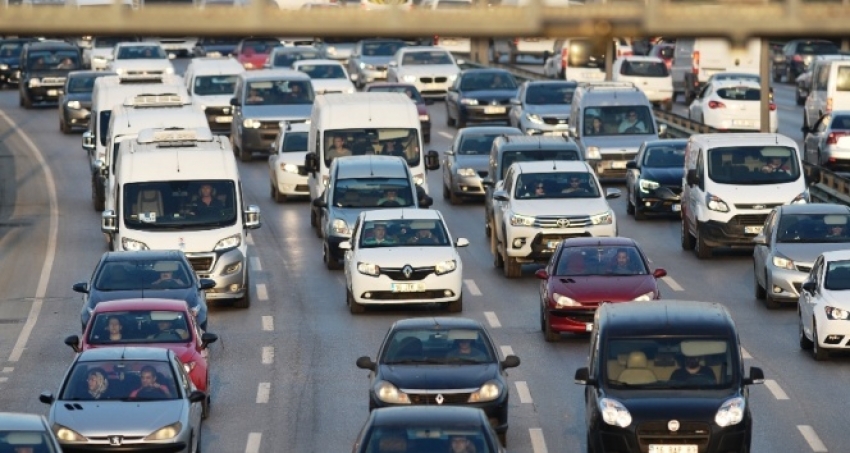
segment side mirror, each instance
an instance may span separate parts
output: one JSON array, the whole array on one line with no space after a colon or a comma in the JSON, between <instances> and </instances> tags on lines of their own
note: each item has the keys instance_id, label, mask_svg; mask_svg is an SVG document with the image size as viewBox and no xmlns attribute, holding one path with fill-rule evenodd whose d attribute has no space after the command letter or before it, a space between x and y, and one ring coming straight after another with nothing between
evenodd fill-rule
<instances>
[{"instance_id":1,"label":"side mirror","mask_svg":"<svg viewBox=\"0 0 850 453\"><path fill-rule=\"evenodd\" d=\"M244 227L247 229L257 229L261 227L260 207L253 205L249 205L244 212Z\"/></svg>"},{"instance_id":2,"label":"side mirror","mask_svg":"<svg viewBox=\"0 0 850 453\"><path fill-rule=\"evenodd\" d=\"M85 131L82 136L82 148L87 151L93 151L95 148L94 134L90 131Z\"/></svg>"},{"instance_id":3,"label":"side mirror","mask_svg":"<svg viewBox=\"0 0 850 453\"><path fill-rule=\"evenodd\" d=\"M637 163L636 161L628 161L626 164L626 168L629 169L636 169L638 168Z\"/></svg>"},{"instance_id":4,"label":"side mirror","mask_svg":"<svg viewBox=\"0 0 850 453\"><path fill-rule=\"evenodd\" d=\"M216 285L216 281L212 279L204 278L203 278L199 280L199 289L204 290L213 289Z\"/></svg>"},{"instance_id":5,"label":"side mirror","mask_svg":"<svg viewBox=\"0 0 850 453\"><path fill-rule=\"evenodd\" d=\"M494 182L493 180L488 178L485 178L481 180L481 183L483 186L492 187L494 186Z\"/></svg>"},{"instance_id":6,"label":"side mirror","mask_svg":"<svg viewBox=\"0 0 850 453\"><path fill-rule=\"evenodd\" d=\"M543 280L548 280L549 276L548 272L544 269L538 269L534 274L536 278Z\"/></svg>"},{"instance_id":7,"label":"side mirror","mask_svg":"<svg viewBox=\"0 0 850 453\"><path fill-rule=\"evenodd\" d=\"M658 127L658 135L661 136L666 136L668 131L668 127L667 124L659 124Z\"/></svg>"},{"instance_id":8,"label":"side mirror","mask_svg":"<svg viewBox=\"0 0 850 453\"><path fill-rule=\"evenodd\" d=\"M423 196L425 197L420 198L419 203L419 207L424 208L428 208L432 206L433 204L433 198L427 195Z\"/></svg>"},{"instance_id":9,"label":"side mirror","mask_svg":"<svg viewBox=\"0 0 850 453\"><path fill-rule=\"evenodd\" d=\"M75 351L73 352L80 352L79 341L79 337L76 335L72 335L70 336L69 336L64 339L64 343L70 347Z\"/></svg>"},{"instance_id":10,"label":"side mirror","mask_svg":"<svg viewBox=\"0 0 850 453\"><path fill-rule=\"evenodd\" d=\"M466 247L470 244L469 243L468 239L464 238L458 238L455 243L455 247L462 248L462 247Z\"/></svg>"},{"instance_id":11,"label":"side mirror","mask_svg":"<svg viewBox=\"0 0 850 453\"><path fill-rule=\"evenodd\" d=\"M101 229L103 233L112 234L118 231L117 222L117 216L114 210L106 210L102 213L101 224Z\"/></svg>"},{"instance_id":12,"label":"side mirror","mask_svg":"<svg viewBox=\"0 0 850 453\"><path fill-rule=\"evenodd\" d=\"M618 198L620 197L622 193L620 189L614 188L607 188L605 191L605 198L608 199Z\"/></svg>"},{"instance_id":13,"label":"side mirror","mask_svg":"<svg viewBox=\"0 0 850 453\"><path fill-rule=\"evenodd\" d=\"M765 379L764 373L762 369L758 367L750 367L749 377L744 379L743 385L763 384Z\"/></svg>"},{"instance_id":14,"label":"side mirror","mask_svg":"<svg viewBox=\"0 0 850 453\"><path fill-rule=\"evenodd\" d=\"M398 68L398 64L397 61L390 61L388 65L388 67Z\"/></svg>"},{"instance_id":15,"label":"side mirror","mask_svg":"<svg viewBox=\"0 0 850 453\"><path fill-rule=\"evenodd\" d=\"M808 134L810 131L809 127L804 123L801 128L801 132L804 134Z\"/></svg>"},{"instance_id":16,"label":"side mirror","mask_svg":"<svg viewBox=\"0 0 850 453\"><path fill-rule=\"evenodd\" d=\"M698 184L699 180L696 170L697 169L689 169L686 174L686 182L688 186L692 186Z\"/></svg>"},{"instance_id":17,"label":"side mirror","mask_svg":"<svg viewBox=\"0 0 850 453\"><path fill-rule=\"evenodd\" d=\"M576 370L575 374L574 379L575 384L580 385L595 385L597 380L591 379L589 375L589 371L587 367L583 367Z\"/></svg>"},{"instance_id":18,"label":"side mirror","mask_svg":"<svg viewBox=\"0 0 850 453\"><path fill-rule=\"evenodd\" d=\"M767 245L768 242L766 237L764 234L760 234L758 235L752 239L752 242L757 245Z\"/></svg>"},{"instance_id":19,"label":"side mirror","mask_svg":"<svg viewBox=\"0 0 850 453\"><path fill-rule=\"evenodd\" d=\"M72 291L85 294L89 293L88 284L87 282L77 282L72 287Z\"/></svg>"},{"instance_id":20,"label":"side mirror","mask_svg":"<svg viewBox=\"0 0 850 453\"><path fill-rule=\"evenodd\" d=\"M340 250L346 250L344 251L350 250L352 249L351 242L349 241L343 241L338 246Z\"/></svg>"},{"instance_id":21,"label":"side mirror","mask_svg":"<svg viewBox=\"0 0 850 453\"><path fill-rule=\"evenodd\" d=\"M358 368L370 370L375 371L377 364L371 360L369 356L364 356L356 359L356 365Z\"/></svg>"},{"instance_id":22,"label":"side mirror","mask_svg":"<svg viewBox=\"0 0 850 453\"><path fill-rule=\"evenodd\" d=\"M657 279L657 278L661 278L667 276L667 273L665 269L658 268L660 269L656 269L653 273L653 277Z\"/></svg>"},{"instance_id":23,"label":"side mirror","mask_svg":"<svg viewBox=\"0 0 850 453\"><path fill-rule=\"evenodd\" d=\"M308 152L305 157L305 168L310 172L315 172L319 171L319 160L317 154L314 152Z\"/></svg>"},{"instance_id":24,"label":"side mirror","mask_svg":"<svg viewBox=\"0 0 850 453\"><path fill-rule=\"evenodd\" d=\"M206 394L203 392L198 390L194 390L189 394L188 398L190 402L195 403L203 402L206 398Z\"/></svg>"},{"instance_id":25,"label":"side mirror","mask_svg":"<svg viewBox=\"0 0 850 453\"><path fill-rule=\"evenodd\" d=\"M522 105L520 100L516 98L514 98L510 99L510 105L520 106Z\"/></svg>"},{"instance_id":26,"label":"side mirror","mask_svg":"<svg viewBox=\"0 0 850 453\"><path fill-rule=\"evenodd\" d=\"M816 283L810 280L806 280L808 281L803 282L801 286L801 289L806 292L810 293L814 293L816 289Z\"/></svg>"},{"instance_id":27,"label":"side mirror","mask_svg":"<svg viewBox=\"0 0 850 453\"><path fill-rule=\"evenodd\" d=\"M238 99L234 97L235 98L231 98L229 104L230 102L230 105L235 107L239 105L238 100Z\"/></svg>"},{"instance_id":28,"label":"side mirror","mask_svg":"<svg viewBox=\"0 0 850 453\"><path fill-rule=\"evenodd\" d=\"M203 333L201 336L202 347L206 347L211 344L216 342L219 338L218 335L211 333Z\"/></svg>"},{"instance_id":29,"label":"side mirror","mask_svg":"<svg viewBox=\"0 0 850 453\"><path fill-rule=\"evenodd\" d=\"M450 149L448 150L447 150L443 153L445 157L446 156L451 156L455 155L454 151Z\"/></svg>"},{"instance_id":30,"label":"side mirror","mask_svg":"<svg viewBox=\"0 0 850 453\"><path fill-rule=\"evenodd\" d=\"M498 191L494 192L493 197L494 200L506 202L510 200L509 199L508 193L502 190Z\"/></svg>"},{"instance_id":31,"label":"side mirror","mask_svg":"<svg viewBox=\"0 0 850 453\"><path fill-rule=\"evenodd\" d=\"M312 205L315 207L319 208L323 208L327 207L327 203L325 201L322 197L318 197L314 199L313 198Z\"/></svg>"},{"instance_id":32,"label":"side mirror","mask_svg":"<svg viewBox=\"0 0 850 453\"><path fill-rule=\"evenodd\" d=\"M52 405L55 399L52 393L48 392L44 392L39 395L39 401L45 404Z\"/></svg>"},{"instance_id":33,"label":"side mirror","mask_svg":"<svg viewBox=\"0 0 850 453\"><path fill-rule=\"evenodd\" d=\"M425 159L425 166L427 170L435 170L439 169L440 165L439 160L439 155L436 150L431 150L427 152Z\"/></svg>"},{"instance_id":34,"label":"side mirror","mask_svg":"<svg viewBox=\"0 0 850 453\"><path fill-rule=\"evenodd\" d=\"M507 355L503 361L501 361L500 365L502 369L513 368L520 366L520 360L518 356L514 355Z\"/></svg>"}]
</instances>

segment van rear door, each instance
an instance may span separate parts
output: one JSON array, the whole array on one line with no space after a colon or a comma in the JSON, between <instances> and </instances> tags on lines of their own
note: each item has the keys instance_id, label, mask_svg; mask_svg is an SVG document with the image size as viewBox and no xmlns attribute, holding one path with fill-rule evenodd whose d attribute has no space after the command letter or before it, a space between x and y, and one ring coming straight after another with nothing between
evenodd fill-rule
<instances>
[{"instance_id":1,"label":"van rear door","mask_svg":"<svg viewBox=\"0 0 850 453\"><path fill-rule=\"evenodd\" d=\"M759 74L760 39L751 39L744 48L738 48L731 46L730 42L724 39L698 39L694 49L694 67L699 69L699 82L705 82L713 74L726 71Z\"/></svg>"}]
</instances>

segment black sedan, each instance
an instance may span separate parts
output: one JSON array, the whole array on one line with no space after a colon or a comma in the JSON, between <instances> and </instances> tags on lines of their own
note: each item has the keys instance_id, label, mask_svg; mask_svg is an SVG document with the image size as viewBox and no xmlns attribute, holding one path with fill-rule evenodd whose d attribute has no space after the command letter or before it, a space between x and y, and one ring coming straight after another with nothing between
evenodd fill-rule
<instances>
[{"instance_id":1,"label":"black sedan","mask_svg":"<svg viewBox=\"0 0 850 453\"><path fill-rule=\"evenodd\" d=\"M519 366L521 360L512 354L500 362L492 340L482 324L473 319L438 317L401 320L391 326L379 350L376 363L368 357L360 357L356 363L359 368L370 370L371 385L369 406L371 410L382 407L412 405L437 405L466 406L482 409L504 445L508 426L508 401L509 393L505 369ZM418 389L405 391L401 389Z\"/></svg>"},{"instance_id":2,"label":"black sedan","mask_svg":"<svg viewBox=\"0 0 850 453\"><path fill-rule=\"evenodd\" d=\"M636 220L644 220L648 213L671 213L679 215L681 208L682 179L684 172L684 151L688 141L684 138L674 140L661 140L644 142L634 160L627 163L626 185L627 197L627 212L634 215Z\"/></svg>"},{"instance_id":3,"label":"black sedan","mask_svg":"<svg viewBox=\"0 0 850 453\"><path fill-rule=\"evenodd\" d=\"M517 98L518 84L513 75L507 71L498 69L469 69L461 72L453 84L448 90L446 98L447 122L448 126L466 127L468 122L500 122L510 125L509 112L511 99Z\"/></svg>"},{"instance_id":4,"label":"black sedan","mask_svg":"<svg viewBox=\"0 0 850 453\"><path fill-rule=\"evenodd\" d=\"M356 453L391 452L426 452L430 453L449 452L504 453L504 449L499 442L483 411L472 408L445 406L412 406L377 409L373 411L358 435L352 451Z\"/></svg>"},{"instance_id":5,"label":"black sedan","mask_svg":"<svg viewBox=\"0 0 850 453\"><path fill-rule=\"evenodd\" d=\"M69 73L65 83L64 91L59 100L59 111L60 131L66 134L70 133L76 128L88 128L91 112L92 95L94 88L95 80L100 77L117 74L111 72L97 71L74 71Z\"/></svg>"},{"instance_id":6,"label":"black sedan","mask_svg":"<svg viewBox=\"0 0 850 453\"><path fill-rule=\"evenodd\" d=\"M195 57L226 57L235 55L236 48L240 41L238 38L218 37L205 37L199 39L192 52Z\"/></svg>"},{"instance_id":7,"label":"black sedan","mask_svg":"<svg viewBox=\"0 0 850 453\"><path fill-rule=\"evenodd\" d=\"M93 310L98 303L103 301L136 298L148 298L185 300L202 330L207 330L207 306L204 290L214 288L215 280L198 278L186 256L179 250L161 250L159 251L109 252L104 254L95 269L89 282L79 282L73 285L73 291L83 294L83 304L81 312L81 324L84 331Z\"/></svg>"}]
</instances>

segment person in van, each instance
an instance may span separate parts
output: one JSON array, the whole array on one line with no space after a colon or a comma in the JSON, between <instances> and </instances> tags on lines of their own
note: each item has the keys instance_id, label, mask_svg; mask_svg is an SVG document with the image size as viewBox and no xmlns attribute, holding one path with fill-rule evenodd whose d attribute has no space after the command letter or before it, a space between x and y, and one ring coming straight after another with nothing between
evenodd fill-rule
<instances>
[{"instance_id":1,"label":"person in van","mask_svg":"<svg viewBox=\"0 0 850 453\"><path fill-rule=\"evenodd\" d=\"M202 184L198 191L198 195L192 198L189 209L189 215L194 216L199 216L203 217L209 215L218 215L223 208L225 207L223 202L217 198L215 190L211 184Z\"/></svg>"},{"instance_id":2,"label":"person in van","mask_svg":"<svg viewBox=\"0 0 850 453\"><path fill-rule=\"evenodd\" d=\"M762 168L762 172L767 173L778 173L782 172L786 173L790 173L790 170L787 165L783 165L783 159L779 157L772 157L767 164Z\"/></svg>"},{"instance_id":3,"label":"person in van","mask_svg":"<svg viewBox=\"0 0 850 453\"><path fill-rule=\"evenodd\" d=\"M826 236L828 238L846 238L846 225L842 224L834 224L829 226L828 232Z\"/></svg>"},{"instance_id":4,"label":"person in van","mask_svg":"<svg viewBox=\"0 0 850 453\"><path fill-rule=\"evenodd\" d=\"M257 89L252 89L249 91L249 95L246 100L246 104L252 105L256 105L264 103L264 98Z\"/></svg>"},{"instance_id":5,"label":"person in van","mask_svg":"<svg viewBox=\"0 0 850 453\"><path fill-rule=\"evenodd\" d=\"M715 384L716 380L714 372L708 367L701 364L701 357L695 356L689 356L684 359L681 367L673 372L670 378L671 381L676 381L694 383Z\"/></svg>"},{"instance_id":6,"label":"person in van","mask_svg":"<svg viewBox=\"0 0 850 453\"><path fill-rule=\"evenodd\" d=\"M630 109L626 116L620 124L618 130L619 133L635 132L636 133L643 133L647 132L645 124L639 119L637 112L634 109Z\"/></svg>"},{"instance_id":7,"label":"person in van","mask_svg":"<svg viewBox=\"0 0 850 453\"><path fill-rule=\"evenodd\" d=\"M406 158L404 151L403 146L400 141L396 140L390 140L385 143L383 148L381 154L385 155L401 157Z\"/></svg>"},{"instance_id":8,"label":"person in van","mask_svg":"<svg viewBox=\"0 0 850 453\"><path fill-rule=\"evenodd\" d=\"M385 196L378 200L377 205L384 207L391 207L395 206L398 207L406 205L405 200L397 196L397 190L391 188L386 191Z\"/></svg>"},{"instance_id":9,"label":"person in van","mask_svg":"<svg viewBox=\"0 0 850 453\"><path fill-rule=\"evenodd\" d=\"M587 135L601 135L605 134L603 122L602 122L601 118L594 116L589 123L589 126L587 130Z\"/></svg>"},{"instance_id":10,"label":"person in van","mask_svg":"<svg viewBox=\"0 0 850 453\"><path fill-rule=\"evenodd\" d=\"M340 136L334 136L332 146L328 150L326 156L326 161L330 162L333 159L337 157L352 156L352 151L345 146L345 141L344 137Z\"/></svg>"}]
</instances>

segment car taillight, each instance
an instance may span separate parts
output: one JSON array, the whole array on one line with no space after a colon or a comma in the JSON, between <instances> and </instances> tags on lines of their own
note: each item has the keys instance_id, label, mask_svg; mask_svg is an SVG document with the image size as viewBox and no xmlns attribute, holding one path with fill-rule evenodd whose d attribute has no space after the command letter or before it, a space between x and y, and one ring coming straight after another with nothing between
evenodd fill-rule
<instances>
[{"instance_id":1,"label":"car taillight","mask_svg":"<svg viewBox=\"0 0 850 453\"><path fill-rule=\"evenodd\" d=\"M439 36L437 35L436 34L433 38L433 45L439 45Z\"/></svg>"},{"instance_id":2,"label":"car taillight","mask_svg":"<svg viewBox=\"0 0 850 453\"><path fill-rule=\"evenodd\" d=\"M566 69L568 67L568 63L569 51L568 47L563 47L561 53L561 67L562 69Z\"/></svg>"},{"instance_id":3,"label":"car taillight","mask_svg":"<svg viewBox=\"0 0 850 453\"><path fill-rule=\"evenodd\" d=\"M832 132L828 135L827 140L827 144L832 145L833 145L837 144L838 138L850 135L850 132Z\"/></svg>"},{"instance_id":4,"label":"car taillight","mask_svg":"<svg viewBox=\"0 0 850 453\"><path fill-rule=\"evenodd\" d=\"M514 38L513 41L514 46L517 46L519 41L519 38Z\"/></svg>"},{"instance_id":5,"label":"car taillight","mask_svg":"<svg viewBox=\"0 0 850 453\"><path fill-rule=\"evenodd\" d=\"M770 112L771 111L776 111L777 109L777 105L775 103L771 102L769 105Z\"/></svg>"},{"instance_id":6,"label":"car taillight","mask_svg":"<svg viewBox=\"0 0 850 453\"><path fill-rule=\"evenodd\" d=\"M699 69L700 53L699 51L694 51L692 55L692 72L693 74L697 74L699 73Z\"/></svg>"},{"instance_id":7,"label":"car taillight","mask_svg":"<svg viewBox=\"0 0 850 453\"><path fill-rule=\"evenodd\" d=\"M711 101L708 103L708 107L711 109L725 108L727 106L721 102L715 101Z\"/></svg>"},{"instance_id":8,"label":"car taillight","mask_svg":"<svg viewBox=\"0 0 850 453\"><path fill-rule=\"evenodd\" d=\"M792 58L793 61L798 62L802 62L803 60L802 56L800 55L794 55Z\"/></svg>"}]
</instances>

